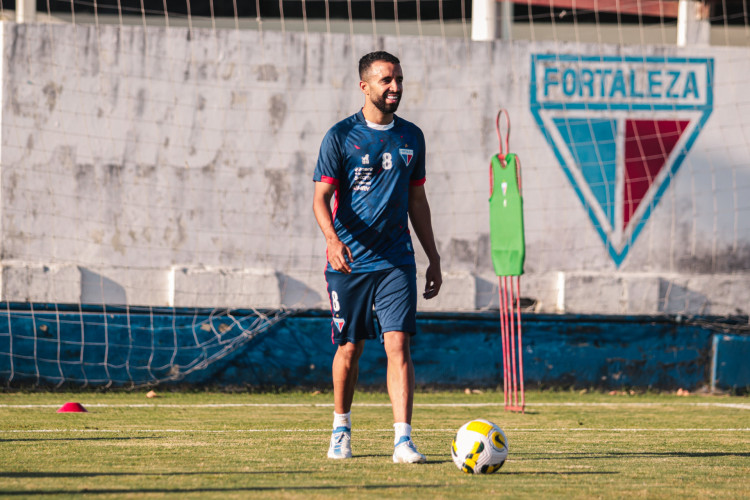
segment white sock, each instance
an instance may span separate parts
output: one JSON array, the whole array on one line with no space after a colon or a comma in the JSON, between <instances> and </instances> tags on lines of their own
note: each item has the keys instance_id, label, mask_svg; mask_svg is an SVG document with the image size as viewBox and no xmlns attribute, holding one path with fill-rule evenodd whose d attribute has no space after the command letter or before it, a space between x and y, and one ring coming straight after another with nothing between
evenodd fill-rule
<instances>
[{"instance_id":1,"label":"white sock","mask_svg":"<svg viewBox=\"0 0 750 500\"><path fill-rule=\"evenodd\" d=\"M395 432L394 446L397 442L404 436L411 438L411 431L412 429L410 424L406 423L394 423L393 425Z\"/></svg>"},{"instance_id":2,"label":"white sock","mask_svg":"<svg viewBox=\"0 0 750 500\"><path fill-rule=\"evenodd\" d=\"M339 414L335 412L334 413L333 428L335 429L338 427L345 427L351 429L351 411L344 414Z\"/></svg>"}]
</instances>

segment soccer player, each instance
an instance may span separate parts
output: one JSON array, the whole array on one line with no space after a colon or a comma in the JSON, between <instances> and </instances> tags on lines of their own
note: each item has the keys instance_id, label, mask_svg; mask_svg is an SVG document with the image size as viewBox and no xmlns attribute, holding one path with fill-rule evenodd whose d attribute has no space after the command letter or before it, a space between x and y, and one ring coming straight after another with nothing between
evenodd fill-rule
<instances>
[{"instance_id":1,"label":"soccer player","mask_svg":"<svg viewBox=\"0 0 750 500\"><path fill-rule=\"evenodd\" d=\"M364 55L359 62L360 88L364 96L364 106L360 111L333 126L323 140L314 174L315 188L313 210L327 243L327 265L326 276L332 313L332 341L337 347L332 368L334 391L334 422L328 457L335 459L351 458L351 408L358 375L358 362L364 348L365 340L377 338L373 323L373 311L377 318L387 358L387 385L393 413L395 434L393 458L394 463L422 463L427 460L417 449L411 438L411 426L414 386L414 371L410 353L410 339L416 332L416 305L417 299L415 258L408 226L408 218L429 260L424 297L429 299L438 295L442 282L440 260L433 234L430 211L425 192L425 143L422 131L415 125L394 115L403 94L403 75L399 59L389 53L380 51ZM330 203L335 194L333 213Z\"/></svg>"}]
</instances>

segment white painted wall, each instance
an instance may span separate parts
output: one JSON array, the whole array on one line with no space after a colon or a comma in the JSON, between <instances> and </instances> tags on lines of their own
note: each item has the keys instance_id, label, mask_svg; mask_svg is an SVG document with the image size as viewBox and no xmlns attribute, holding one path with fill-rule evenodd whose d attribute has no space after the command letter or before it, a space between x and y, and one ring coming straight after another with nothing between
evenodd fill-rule
<instances>
[{"instance_id":1,"label":"white painted wall","mask_svg":"<svg viewBox=\"0 0 750 500\"><path fill-rule=\"evenodd\" d=\"M496 282L488 254L487 173L489 158L498 151L493 119L501 106L509 109L512 122L511 148L522 157L526 218L527 261L522 294L539 300L538 310L555 312L562 282L566 311L601 313L748 313L750 301L750 97L750 59L745 48L622 47L546 42L472 42L461 39L400 37L221 30L2 23L2 117L0 192L2 247L2 300L218 306L328 306L323 275L325 245L312 214L312 173L325 130L362 106L355 66L360 55L380 47L400 55L405 73L405 96L398 114L422 127L428 144L427 188L447 282L438 303L421 305L426 309L478 309L496 306ZM620 269L614 265L529 111L529 73L531 53L572 53L715 57L714 112Z\"/></svg>"}]
</instances>

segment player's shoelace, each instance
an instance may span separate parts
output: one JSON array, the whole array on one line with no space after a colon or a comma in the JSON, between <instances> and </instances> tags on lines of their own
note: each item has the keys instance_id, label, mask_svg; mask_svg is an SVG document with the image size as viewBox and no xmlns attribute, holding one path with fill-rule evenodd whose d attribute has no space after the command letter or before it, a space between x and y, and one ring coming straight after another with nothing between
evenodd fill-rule
<instances>
[{"instance_id":1,"label":"player's shoelace","mask_svg":"<svg viewBox=\"0 0 750 500\"><path fill-rule=\"evenodd\" d=\"M339 427L333 430L329 456L342 457L347 457L351 455L350 442L350 429L345 427Z\"/></svg>"}]
</instances>

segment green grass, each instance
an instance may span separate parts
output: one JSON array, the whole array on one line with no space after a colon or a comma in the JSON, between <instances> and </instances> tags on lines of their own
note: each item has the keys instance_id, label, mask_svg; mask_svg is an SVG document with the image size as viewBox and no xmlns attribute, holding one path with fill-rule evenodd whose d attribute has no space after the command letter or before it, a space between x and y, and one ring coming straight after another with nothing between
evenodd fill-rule
<instances>
[{"instance_id":1,"label":"green grass","mask_svg":"<svg viewBox=\"0 0 750 500\"><path fill-rule=\"evenodd\" d=\"M391 413L386 394L358 392L353 413L353 460L333 462L325 458L332 416L331 394L282 393L278 394L166 393L157 399L146 399L145 392L0 393L0 497L81 497L113 498L132 497L212 498L487 498L491 495L534 498L705 497L750 498L750 400L746 397L677 396L652 394L629 396L594 393L528 392L526 415L506 413L500 406L471 406L467 404L501 402L502 393L465 394L461 392L417 393L413 437L429 462L424 465L392 465ZM450 460L449 445L455 429L472 418L486 418L503 427L510 441L510 455L504 467L495 475L471 476L461 473ZM84 414L56 414L56 409L68 400L82 402L90 411ZM270 406L214 406L207 405L265 404Z\"/></svg>"}]
</instances>

